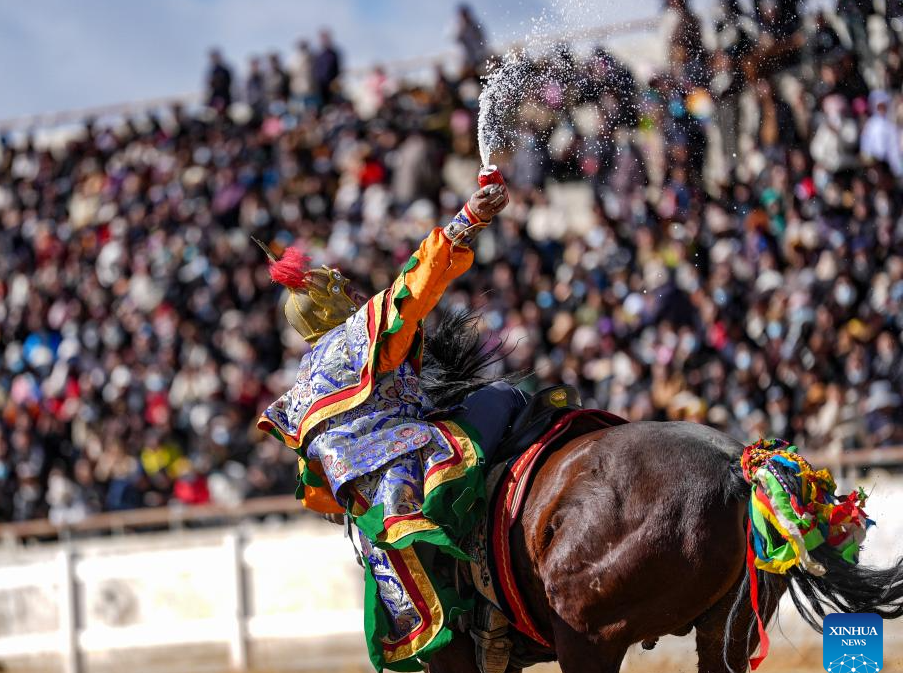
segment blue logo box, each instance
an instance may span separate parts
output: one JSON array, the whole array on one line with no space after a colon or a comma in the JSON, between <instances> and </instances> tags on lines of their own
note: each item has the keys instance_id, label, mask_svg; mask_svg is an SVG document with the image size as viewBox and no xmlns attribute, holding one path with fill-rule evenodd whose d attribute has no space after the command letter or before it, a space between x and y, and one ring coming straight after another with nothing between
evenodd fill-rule
<instances>
[{"instance_id":1,"label":"blue logo box","mask_svg":"<svg viewBox=\"0 0 903 673\"><path fill-rule=\"evenodd\" d=\"M823 666L828 673L878 673L883 667L883 619L875 613L854 613L852 614L830 614L825 617L823 625Z\"/></svg>"}]
</instances>

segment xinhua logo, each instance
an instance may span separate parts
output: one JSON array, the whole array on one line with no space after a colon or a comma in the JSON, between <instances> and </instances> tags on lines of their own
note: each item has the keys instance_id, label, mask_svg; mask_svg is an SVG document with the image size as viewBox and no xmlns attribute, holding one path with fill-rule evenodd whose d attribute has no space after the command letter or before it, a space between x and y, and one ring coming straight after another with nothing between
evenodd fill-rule
<instances>
[{"instance_id":1,"label":"xinhua logo","mask_svg":"<svg viewBox=\"0 0 903 673\"><path fill-rule=\"evenodd\" d=\"M877 673L883 668L883 621L879 615L872 613L856 613L854 614L830 614L825 617L823 625L823 665L828 673Z\"/></svg>"}]
</instances>

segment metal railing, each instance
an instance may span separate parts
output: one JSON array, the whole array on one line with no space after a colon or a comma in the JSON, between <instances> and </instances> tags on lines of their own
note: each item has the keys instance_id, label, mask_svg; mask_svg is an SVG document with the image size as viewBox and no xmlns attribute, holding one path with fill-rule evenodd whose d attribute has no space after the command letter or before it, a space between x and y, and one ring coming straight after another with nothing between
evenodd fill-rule
<instances>
[{"instance_id":1,"label":"metal railing","mask_svg":"<svg viewBox=\"0 0 903 673\"><path fill-rule=\"evenodd\" d=\"M252 498L234 506L215 504L188 506L169 506L100 513L89 516L77 522L56 524L46 519L40 519L0 524L0 541L9 544L31 540L46 541L111 533L120 534L195 526L235 524L244 520L265 518L274 516L287 517L315 516L302 508L293 495ZM848 474L851 487L861 470L903 466L903 445L883 448L861 449L836 453L821 451L803 451L804 456L817 468L828 468L840 482Z\"/></svg>"},{"instance_id":2,"label":"metal railing","mask_svg":"<svg viewBox=\"0 0 903 673\"><path fill-rule=\"evenodd\" d=\"M252 498L235 505L209 504L189 506L166 506L106 512L90 515L78 521L62 523L55 523L47 519L37 519L0 524L0 542L28 540L49 540L88 536L103 533L125 533L164 529L175 529L192 525L229 524L248 519L256 519L274 516L307 516L311 514L303 509L293 495Z\"/></svg>"}]
</instances>

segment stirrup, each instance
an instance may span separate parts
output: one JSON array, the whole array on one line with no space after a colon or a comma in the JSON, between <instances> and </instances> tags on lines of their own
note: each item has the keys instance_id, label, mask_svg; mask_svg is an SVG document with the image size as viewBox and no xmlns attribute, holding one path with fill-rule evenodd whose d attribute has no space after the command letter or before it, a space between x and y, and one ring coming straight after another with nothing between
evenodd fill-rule
<instances>
[{"instance_id":1,"label":"stirrup","mask_svg":"<svg viewBox=\"0 0 903 673\"><path fill-rule=\"evenodd\" d=\"M509 628L509 622L502 613L487 601L478 599L473 615L470 632L475 644L477 664L481 673L505 673L508 665L512 647L512 641L507 636Z\"/></svg>"}]
</instances>

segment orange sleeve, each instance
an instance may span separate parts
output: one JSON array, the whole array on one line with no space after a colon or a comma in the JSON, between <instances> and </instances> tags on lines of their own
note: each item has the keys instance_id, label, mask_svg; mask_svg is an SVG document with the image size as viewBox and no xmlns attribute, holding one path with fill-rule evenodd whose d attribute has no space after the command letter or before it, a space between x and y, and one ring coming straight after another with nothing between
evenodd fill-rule
<instances>
[{"instance_id":1,"label":"orange sleeve","mask_svg":"<svg viewBox=\"0 0 903 673\"><path fill-rule=\"evenodd\" d=\"M395 290L401 285L406 286L408 294L401 300L398 312L403 325L396 331L387 335L380 350L377 368L379 372L391 371L398 367L407 356L422 320L438 303L451 281L469 269L473 261L473 251L467 246L453 246L441 228L436 227L421 244L404 271L395 282Z\"/></svg>"},{"instance_id":2,"label":"orange sleeve","mask_svg":"<svg viewBox=\"0 0 903 673\"><path fill-rule=\"evenodd\" d=\"M303 495L300 499L302 505L306 508L319 513L328 514L341 514L346 512L335 499L329 487L326 483L326 476L320 460L309 460L306 466L323 481L324 486L313 486L303 483ZM303 473L304 467L304 461L299 458L299 467Z\"/></svg>"}]
</instances>

